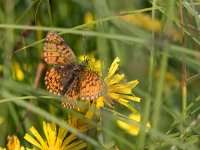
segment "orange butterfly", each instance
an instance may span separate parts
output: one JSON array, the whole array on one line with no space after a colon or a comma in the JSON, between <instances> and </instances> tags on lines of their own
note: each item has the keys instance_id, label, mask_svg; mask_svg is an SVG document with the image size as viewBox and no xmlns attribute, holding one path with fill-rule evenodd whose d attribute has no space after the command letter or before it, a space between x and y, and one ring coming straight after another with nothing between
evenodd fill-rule
<instances>
[{"instance_id":1,"label":"orange butterfly","mask_svg":"<svg viewBox=\"0 0 200 150\"><path fill-rule=\"evenodd\" d=\"M44 59L47 64L52 65L52 66L46 73L45 79L45 83L47 90L54 94L61 95L65 96L69 101L65 102L61 102L64 107L73 108L76 101L79 97L82 100L86 100L92 102L94 101L103 95L104 95L105 91L105 84L104 82L99 75L94 72L90 70L87 70L85 66L81 64L78 63L74 54L70 47L69 47L61 36L60 36L55 32L48 32L44 43L44 49L43 53Z\"/></svg>"}]
</instances>

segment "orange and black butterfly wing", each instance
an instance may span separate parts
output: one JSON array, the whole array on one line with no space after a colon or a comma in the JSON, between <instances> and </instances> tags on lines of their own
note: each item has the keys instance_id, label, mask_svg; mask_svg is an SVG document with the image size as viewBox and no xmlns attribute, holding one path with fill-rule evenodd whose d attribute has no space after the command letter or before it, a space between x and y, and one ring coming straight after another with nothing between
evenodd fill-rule
<instances>
[{"instance_id":1,"label":"orange and black butterfly wing","mask_svg":"<svg viewBox=\"0 0 200 150\"><path fill-rule=\"evenodd\" d=\"M65 94L71 87L76 77L76 76L73 75L73 72L72 67L74 66L68 65L64 66L59 66L53 67L47 70L45 78L45 83L47 90L54 94L61 95L65 95Z\"/></svg>"},{"instance_id":2,"label":"orange and black butterfly wing","mask_svg":"<svg viewBox=\"0 0 200 150\"><path fill-rule=\"evenodd\" d=\"M51 69L47 70L45 78L45 85L48 91L56 95L61 95L61 92L63 88L63 86L60 81L61 75L62 75L59 69L55 68L49 68Z\"/></svg>"},{"instance_id":3,"label":"orange and black butterfly wing","mask_svg":"<svg viewBox=\"0 0 200 150\"><path fill-rule=\"evenodd\" d=\"M82 100L86 100L92 102L94 101L103 95L105 91L105 84L103 80L101 79L99 75L92 71L88 70L83 70L85 71L81 72L79 79L80 77L80 99Z\"/></svg>"},{"instance_id":4,"label":"orange and black butterfly wing","mask_svg":"<svg viewBox=\"0 0 200 150\"><path fill-rule=\"evenodd\" d=\"M55 32L48 32L44 43L44 47L43 54L45 62L48 64L54 65L53 67L49 69L46 73L45 79L45 83L47 90L54 94L58 95L62 95L66 97L67 102L64 101L62 104L66 107L72 108L74 104L74 102L78 99L79 95L79 83L78 74L81 72L80 67L77 63L76 58L73 52L69 46L65 43L64 39Z\"/></svg>"},{"instance_id":5,"label":"orange and black butterfly wing","mask_svg":"<svg viewBox=\"0 0 200 150\"><path fill-rule=\"evenodd\" d=\"M48 90L52 93L65 96L67 100L62 103L63 106L72 108L76 102L76 101L80 96L80 99L85 100L91 101L91 102L97 99L104 94L104 90L105 85L101 78L95 73L93 71L85 70L84 69L84 68L77 64L76 58L73 52L70 47L66 44L62 37L60 36L55 32L48 32L44 44L44 49L43 53L44 59L47 64L51 64L55 66L54 67L48 70L46 74L45 80L45 84Z\"/></svg>"},{"instance_id":6,"label":"orange and black butterfly wing","mask_svg":"<svg viewBox=\"0 0 200 150\"><path fill-rule=\"evenodd\" d=\"M66 98L66 99L62 101L62 106L67 108L72 109L74 108L77 102L77 100L79 97L79 91L80 91L79 87L80 89L79 85L79 81L78 77L76 77L73 82L70 86L67 91L64 95Z\"/></svg>"},{"instance_id":7,"label":"orange and black butterfly wing","mask_svg":"<svg viewBox=\"0 0 200 150\"><path fill-rule=\"evenodd\" d=\"M54 65L58 64L65 65L76 62L76 58L73 52L69 46L65 43L64 39L55 32L48 32L46 37L45 39L43 53L44 59L47 64L51 64Z\"/></svg>"},{"instance_id":8,"label":"orange and black butterfly wing","mask_svg":"<svg viewBox=\"0 0 200 150\"><path fill-rule=\"evenodd\" d=\"M74 105L79 96L79 80L78 75L74 74L74 71L70 68L73 66L69 66L69 65L67 66L62 66L54 67L48 70L46 74L45 81L45 83L47 90L56 95L62 95L66 97L66 100L63 101L62 104L64 107L73 108Z\"/></svg>"}]
</instances>

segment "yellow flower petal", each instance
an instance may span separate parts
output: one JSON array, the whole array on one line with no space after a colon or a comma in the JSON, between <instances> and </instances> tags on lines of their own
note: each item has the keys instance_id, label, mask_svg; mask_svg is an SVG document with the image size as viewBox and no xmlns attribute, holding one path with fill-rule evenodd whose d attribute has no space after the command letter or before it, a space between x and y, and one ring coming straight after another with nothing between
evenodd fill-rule
<instances>
[{"instance_id":1,"label":"yellow flower petal","mask_svg":"<svg viewBox=\"0 0 200 150\"><path fill-rule=\"evenodd\" d=\"M8 138L8 145L7 143L8 150L20 150L21 146L20 145L19 138L18 140L17 136L13 135L15 136L8 136L7 140Z\"/></svg>"},{"instance_id":2,"label":"yellow flower petal","mask_svg":"<svg viewBox=\"0 0 200 150\"><path fill-rule=\"evenodd\" d=\"M132 106L125 102L120 101L120 104L124 105L126 107L134 113L137 112Z\"/></svg>"},{"instance_id":3,"label":"yellow flower petal","mask_svg":"<svg viewBox=\"0 0 200 150\"><path fill-rule=\"evenodd\" d=\"M57 131L56 133L56 127L55 123L51 123L53 124L47 124L47 129L49 137L49 141L48 142L49 146L54 146L56 139L57 136L56 135Z\"/></svg>"},{"instance_id":4,"label":"yellow flower petal","mask_svg":"<svg viewBox=\"0 0 200 150\"><path fill-rule=\"evenodd\" d=\"M20 81L22 81L24 78L24 74L19 64L17 63L15 63L12 70L13 70L13 77Z\"/></svg>"},{"instance_id":5,"label":"yellow flower petal","mask_svg":"<svg viewBox=\"0 0 200 150\"><path fill-rule=\"evenodd\" d=\"M80 146L81 148L86 147L86 143L83 141L78 141L76 140L74 143L73 140L77 139L77 137L76 135L72 134L66 137L67 132L68 131L61 127L60 127L57 135L56 125L55 123L47 124L44 121L43 124L43 129L45 133L46 138L48 139L47 142L44 141L38 132L34 127L31 127L30 131L31 131L34 136L35 136L37 140L36 140L32 137L30 135L26 134L24 138L32 144L39 148L39 149L44 150L65 150L68 148L66 147L71 147L75 149L79 150ZM81 128L80 130L82 130Z\"/></svg>"},{"instance_id":6,"label":"yellow flower petal","mask_svg":"<svg viewBox=\"0 0 200 150\"><path fill-rule=\"evenodd\" d=\"M120 83L112 85L109 87L109 92L113 93L124 94L131 94L132 92L131 88L129 87L127 86L129 85L119 84Z\"/></svg>"},{"instance_id":7,"label":"yellow flower petal","mask_svg":"<svg viewBox=\"0 0 200 150\"><path fill-rule=\"evenodd\" d=\"M59 130L59 132L56 140L55 147L61 147L62 144L66 134L67 134L67 130L65 129L60 127Z\"/></svg>"},{"instance_id":8,"label":"yellow flower petal","mask_svg":"<svg viewBox=\"0 0 200 150\"><path fill-rule=\"evenodd\" d=\"M131 126L128 124L120 120L117 121L117 122L120 127L124 129L126 129L127 132L134 136L137 136L139 132L139 128L132 126Z\"/></svg>"},{"instance_id":9,"label":"yellow flower petal","mask_svg":"<svg viewBox=\"0 0 200 150\"><path fill-rule=\"evenodd\" d=\"M77 150L82 149L87 146L86 143L81 140L82 141L74 142L66 147L66 149L73 150Z\"/></svg>"},{"instance_id":10,"label":"yellow flower petal","mask_svg":"<svg viewBox=\"0 0 200 150\"><path fill-rule=\"evenodd\" d=\"M134 99L129 99L135 101L136 102L140 102L141 100L141 98L137 97L133 96L135 97L131 97Z\"/></svg>"},{"instance_id":11,"label":"yellow flower petal","mask_svg":"<svg viewBox=\"0 0 200 150\"><path fill-rule=\"evenodd\" d=\"M47 148L47 144L45 142L36 129L32 126L30 129L30 130L32 133L37 139L41 145L42 147Z\"/></svg>"},{"instance_id":12,"label":"yellow flower petal","mask_svg":"<svg viewBox=\"0 0 200 150\"><path fill-rule=\"evenodd\" d=\"M118 68L119 66L118 62L120 61L119 57L116 57L111 65L111 66L108 73L108 78L107 76L108 80L113 74L114 76L114 74Z\"/></svg>"},{"instance_id":13,"label":"yellow flower petal","mask_svg":"<svg viewBox=\"0 0 200 150\"><path fill-rule=\"evenodd\" d=\"M138 122L142 121L141 120L141 115L139 114L130 114L129 117L130 118ZM150 123L148 122L146 125L146 127L151 127Z\"/></svg>"},{"instance_id":14,"label":"yellow flower petal","mask_svg":"<svg viewBox=\"0 0 200 150\"><path fill-rule=\"evenodd\" d=\"M98 109L104 106L104 99L105 98L101 97L99 99L98 97L96 104L96 108L98 108Z\"/></svg>"},{"instance_id":15,"label":"yellow flower petal","mask_svg":"<svg viewBox=\"0 0 200 150\"><path fill-rule=\"evenodd\" d=\"M63 143L63 147L64 145L65 147L72 141L77 138L76 135L72 134L66 138Z\"/></svg>"},{"instance_id":16,"label":"yellow flower petal","mask_svg":"<svg viewBox=\"0 0 200 150\"><path fill-rule=\"evenodd\" d=\"M108 93L109 95L108 96L112 99L119 99L120 95L119 97L119 94L115 93Z\"/></svg>"},{"instance_id":17,"label":"yellow flower petal","mask_svg":"<svg viewBox=\"0 0 200 150\"><path fill-rule=\"evenodd\" d=\"M122 98L119 98L118 101L120 103L128 103L129 101Z\"/></svg>"},{"instance_id":18,"label":"yellow flower petal","mask_svg":"<svg viewBox=\"0 0 200 150\"><path fill-rule=\"evenodd\" d=\"M125 95L121 94L120 97L126 99L130 101L131 99L131 101L140 102L141 98L133 96Z\"/></svg>"},{"instance_id":19,"label":"yellow flower petal","mask_svg":"<svg viewBox=\"0 0 200 150\"><path fill-rule=\"evenodd\" d=\"M24 79L24 75L21 69L17 69L16 72L16 76L19 81L22 81Z\"/></svg>"},{"instance_id":20,"label":"yellow flower petal","mask_svg":"<svg viewBox=\"0 0 200 150\"><path fill-rule=\"evenodd\" d=\"M119 120L117 122L120 127L125 130L130 134L134 136L137 136L139 132L139 126L135 123L129 123ZM131 119L135 122L140 123L141 117L141 116L142 115L138 114L132 113L134 114L130 114L129 117ZM149 121L146 125L146 127L149 127L147 128L151 127Z\"/></svg>"},{"instance_id":21,"label":"yellow flower petal","mask_svg":"<svg viewBox=\"0 0 200 150\"><path fill-rule=\"evenodd\" d=\"M43 130L47 141L49 141L49 132L48 134L47 126L46 122L43 121Z\"/></svg>"},{"instance_id":22,"label":"yellow flower petal","mask_svg":"<svg viewBox=\"0 0 200 150\"><path fill-rule=\"evenodd\" d=\"M41 146L41 144L28 134L26 133L24 137L24 139L28 140L27 141L41 149L46 147L47 148L46 146L44 147Z\"/></svg>"},{"instance_id":23,"label":"yellow flower petal","mask_svg":"<svg viewBox=\"0 0 200 150\"><path fill-rule=\"evenodd\" d=\"M108 79L107 80L106 82L109 84L106 86L108 86L112 85L121 81L125 76L124 74L118 75L120 74L115 74L117 75L113 75L112 78Z\"/></svg>"},{"instance_id":24,"label":"yellow flower petal","mask_svg":"<svg viewBox=\"0 0 200 150\"><path fill-rule=\"evenodd\" d=\"M115 108L111 105L110 101L111 100L104 99L104 103L111 108Z\"/></svg>"},{"instance_id":25,"label":"yellow flower petal","mask_svg":"<svg viewBox=\"0 0 200 150\"><path fill-rule=\"evenodd\" d=\"M133 88L139 83L138 80L134 80L129 82L128 81L128 86L132 88Z\"/></svg>"}]
</instances>

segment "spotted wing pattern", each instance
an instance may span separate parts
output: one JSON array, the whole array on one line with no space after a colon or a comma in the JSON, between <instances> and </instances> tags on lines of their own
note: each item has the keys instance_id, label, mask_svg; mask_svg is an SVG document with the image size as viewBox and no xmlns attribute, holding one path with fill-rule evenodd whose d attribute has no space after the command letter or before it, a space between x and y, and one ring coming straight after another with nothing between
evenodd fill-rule
<instances>
[{"instance_id":1,"label":"spotted wing pattern","mask_svg":"<svg viewBox=\"0 0 200 150\"><path fill-rule=\"evenodd\" d=\"M95 72L88 70L83 70L85 71L81 72L80 77L80 99L83 100L87 100L92 102L93 101L97 99L104 94L105 90L105 84L98 74L95 73Z\"/></svg>"},{"instance_id":2,"label":"spotted wing pattern","mask_svg":"<svg viewBox=\"0 0 200 150\"><path fill-rule=\"evenodd\" d=\"M56 95L60 95L63 88L63 85L61 85L60 78L61 78L61 74L59 70L55 68L50 68L52 69L47 70L45 78L45 84L48 91Z\"/></svg>"},{"instance_id":3,"label":"spotted wing pattern","mask_svg":"<svg viewBox=\"0 0 200 150\"><path fill-rule=\"evenodd\" d=\"M48 70L47 70L45 78L45 83L47 90L54 94L58 95L62 95L67 98L62 103L63 106L69 108L73 108L78 98L92 102L94 101L104 94L105 90L105 84L103 80L95 72L85 69L82 65L77 63L75 56L70 47L67 46L62 37L61 37L55 32L48 32L48 33L45 40L43 53L45 61L49 64L53 64L53 67Z\"/></svg>"},{"instance_id":4,"label":"spotted wing pattern","mask_svg":"<svg viewBox=\"0 0 200 150\"><path fill-rule=\"evenodd\" d=\"M65 65L76 62L76 58L73 52L69 46L65 43L64 39L55 32L48 32L44 43L44 50L43 54L45 62L48 64L65 64Z\"/></svg>"},{"instance_id":5,"label":"spotted wing pattern","mask_svg":"<svg viewBox=\"0 0 200 150\"><path fill-rule=\"evenodd\" d=\"M46 72L45 81L45 83L47 90L56 95L62 95L66 97L66 98L62 103L63 106L72 109L75 105L77 98L78 100L80 88L79 87L79 79L78 75L81 70L73 70L72 67L74 67L74 64L69 64L71 65L63 66L59 66L53 67Z\"/></svg>"},{"instance_id":6,"label":"spotted wing pattern","mask_svg":"<svg viewBox=\"0 0 200 150\"><path fill-rule=\"evenodd\" d=\"M73 83L69 89L64 95L66 98L66 99L62 101L62 106L67 108L71 109L75 107L77 101L76 101L79 97L79 90L80 92L79 87L79 80L77 77L73 82Z\"/></svg>"}]
</instances>

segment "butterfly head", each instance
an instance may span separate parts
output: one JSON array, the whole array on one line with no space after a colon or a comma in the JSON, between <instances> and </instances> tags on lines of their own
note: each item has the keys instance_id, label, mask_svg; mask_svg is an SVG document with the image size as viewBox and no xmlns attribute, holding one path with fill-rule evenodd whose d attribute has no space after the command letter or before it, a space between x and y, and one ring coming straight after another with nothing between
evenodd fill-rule
<instances>
[{"instance_id":1,"label":"butterfly head","mask_svg":"<svg viewBox=\"0 0 200 150\"><path fill-rule=\"evenodd\" d=\"M85 60L80 63L80 65L81 65L85 68L87 68L89 65L89 59L87 57Z\"/></svg>"}]
</instances>

